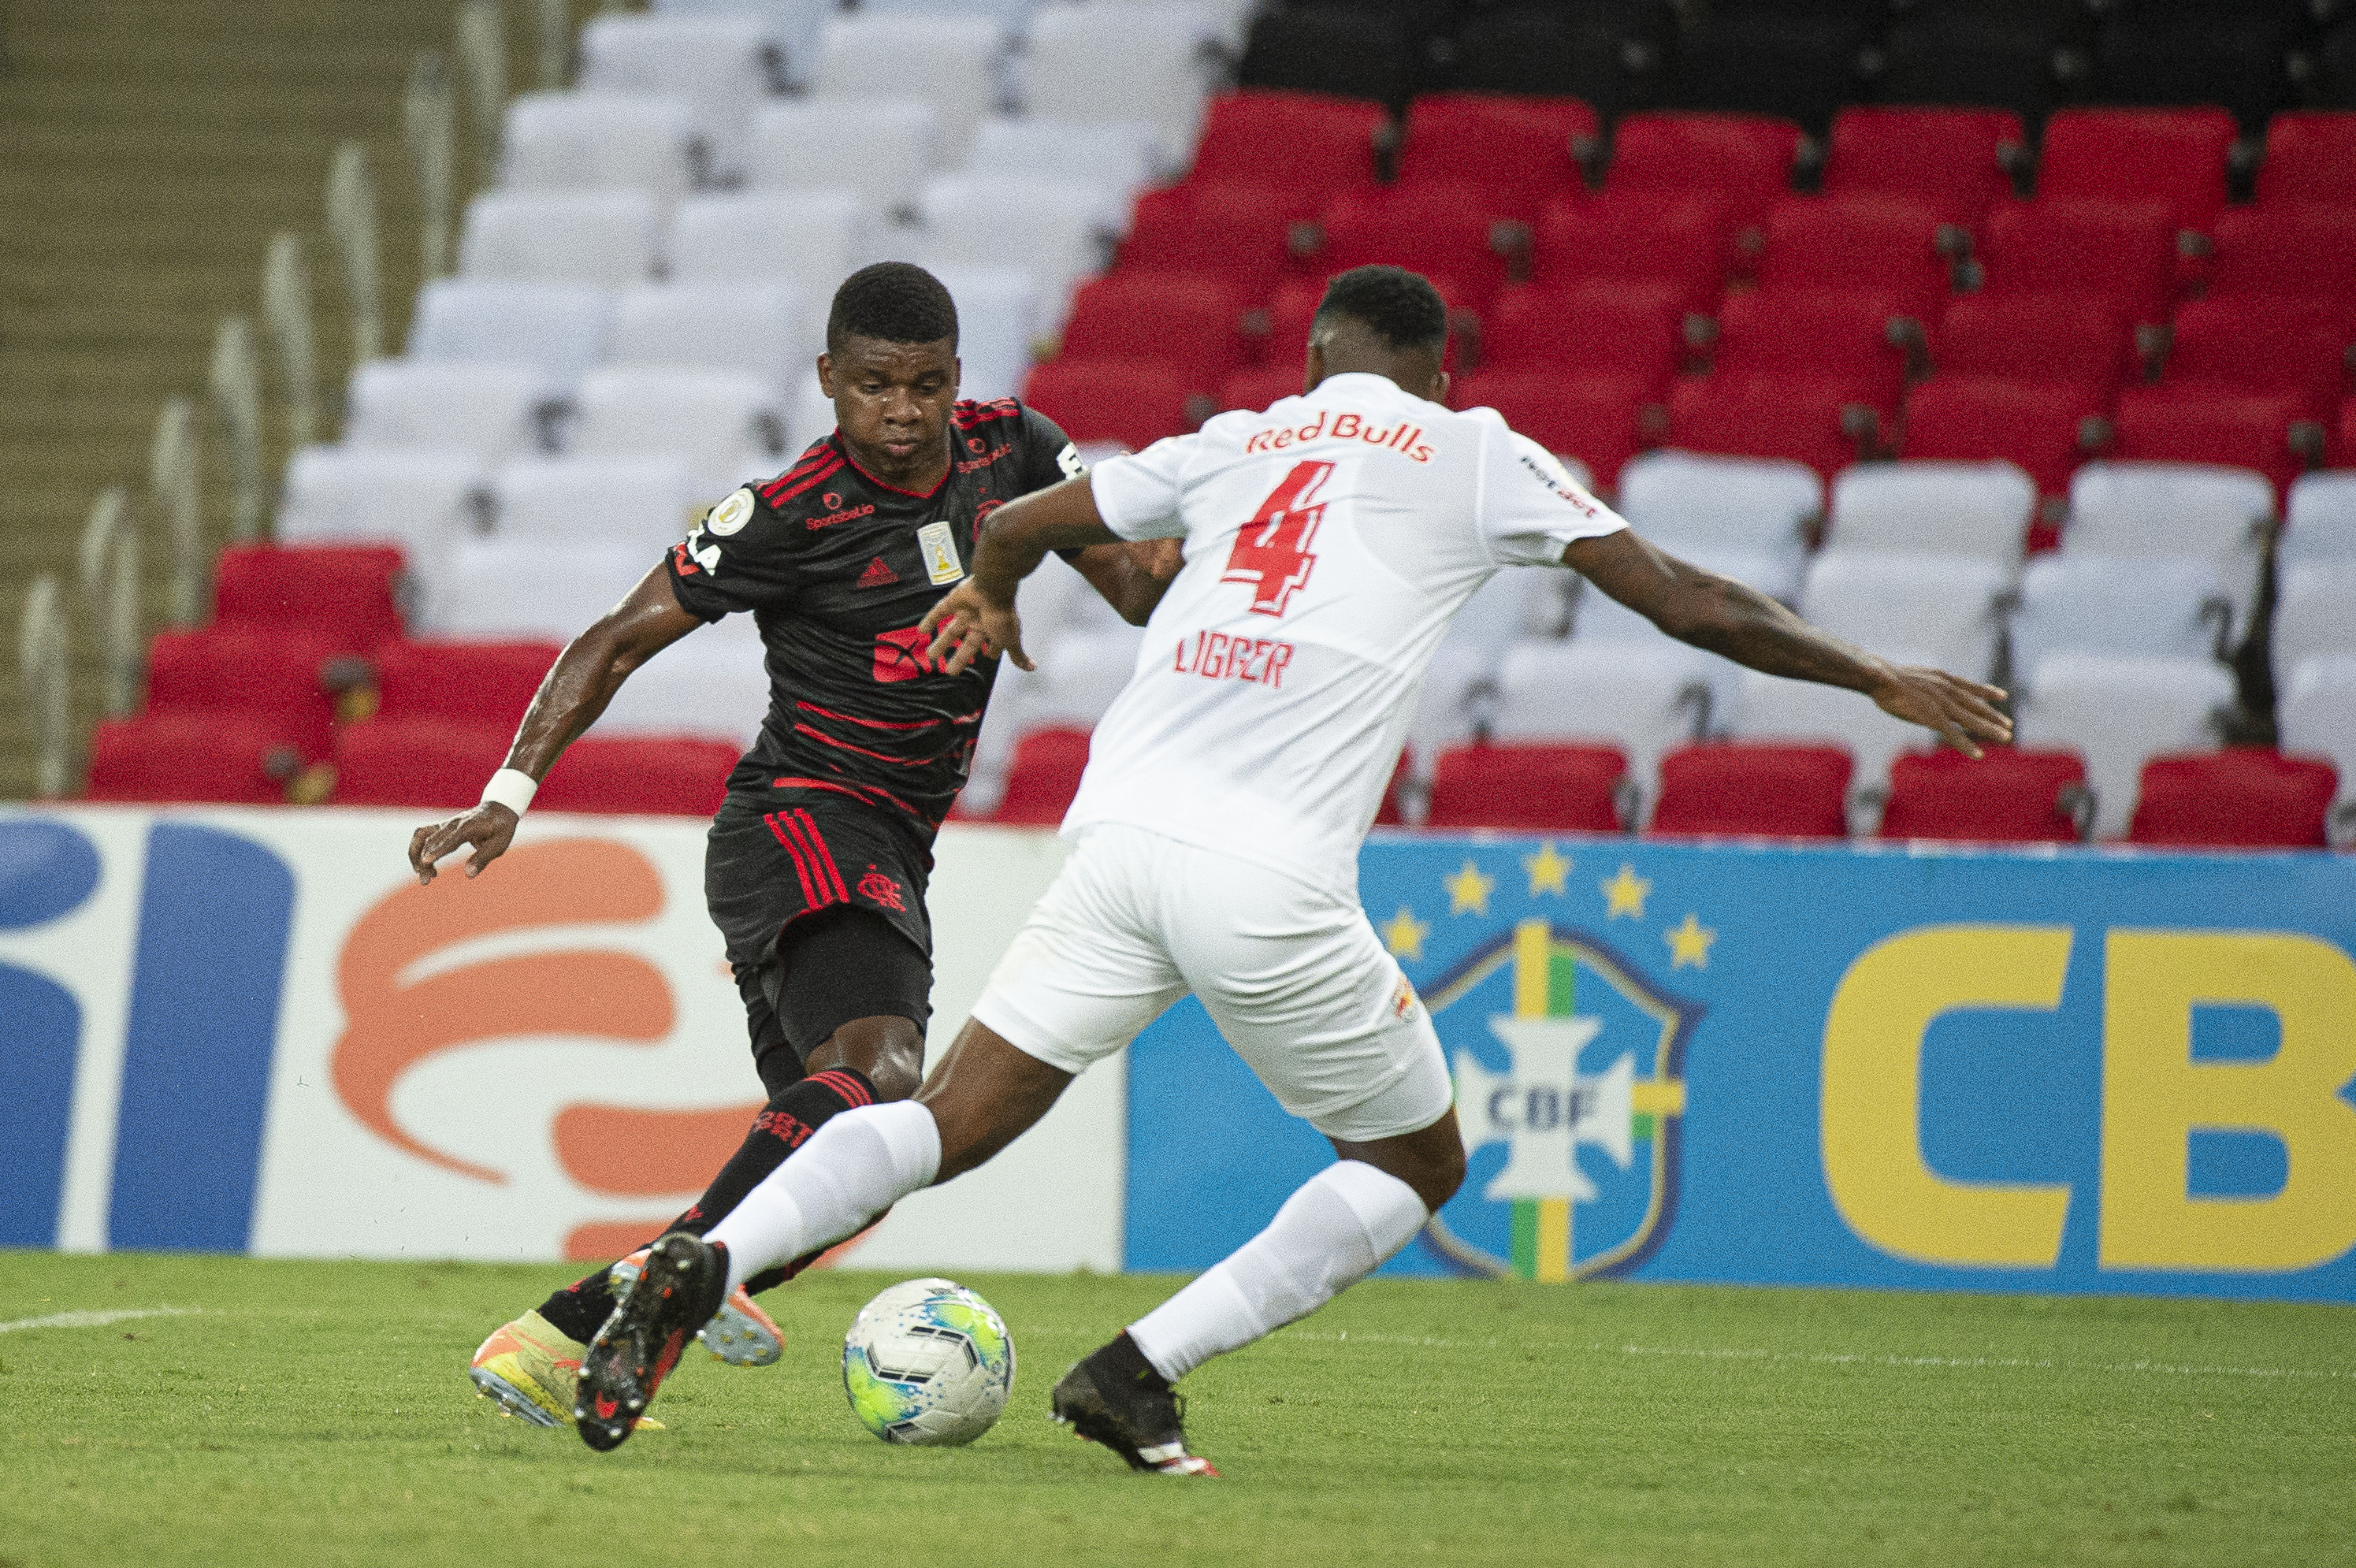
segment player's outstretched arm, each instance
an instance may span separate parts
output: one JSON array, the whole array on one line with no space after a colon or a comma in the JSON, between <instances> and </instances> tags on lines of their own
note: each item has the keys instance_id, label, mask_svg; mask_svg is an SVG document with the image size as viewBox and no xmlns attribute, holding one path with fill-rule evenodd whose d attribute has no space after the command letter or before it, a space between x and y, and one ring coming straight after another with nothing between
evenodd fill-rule
<instances>
[{"instance_id":1,"label":"player's outstretched arm","mask_svg":"<svg viewBox=\"0 0 2356 1568\"><path fill-rule=\"evenodd\" d=\"M1981 744L2010 741L2011 721L1993 705L2007 696L2002 689L1926 667L1901 667L1828 635L1762 593L1667 554L1626 528L1605 535L1575 541L1565 549L1563 561L1613 599L1645 616L1669 635L1766 673L1844 687L1866 693L1890 714L1933 730L1958 751L1977 758Z\"/></svg>"},{"instance_id":2,"label":"player's outstretched arm","mask_svg":"<svg viewBox=\"0 0 2356 1568\"><path fill-rule=\"evenodd\" d=\"M1122 543L1120 537L1105 525L1095 504L1090 476L1085 475L1017 499L993 512L983 523L970 575L936 603L918 625L932 636L930 654L948 674L961 673L978 659L996 650L1026 671L1035 667L1023 649L1014 597L1021 581L1035 570L1049 551Z\"/></svg>"},{"instance_id":3,"label":"player's outstretched arm","mask_svg":"<svg viewBox=\"0 0 2356 1568\"><path fill-rule=\"evenodd\" d=\"M666 565L658 564L621 603L568 645L539 687L504 765L541 781L567 746L594 723L632 671L704 622L680 607ZM517 811L498 801L487 801L414 833L409 857L422 885L434 881L436 863L466 845L475 848L465 873L474 877L508 849L519 821Z\"/></svg>"},{"instance_id":4,"label":"player's outstretched arm","mask_svg":"<svg viewBox=\"0 0 2356 1568\"><path fill-rule=\"evenodd\" d=\"M1127 623L1144 626L1183 566L1183 545L1176 539L1156 539L1134 542L1090 546L1070 562Z\"/></svg>"}]
</instances>

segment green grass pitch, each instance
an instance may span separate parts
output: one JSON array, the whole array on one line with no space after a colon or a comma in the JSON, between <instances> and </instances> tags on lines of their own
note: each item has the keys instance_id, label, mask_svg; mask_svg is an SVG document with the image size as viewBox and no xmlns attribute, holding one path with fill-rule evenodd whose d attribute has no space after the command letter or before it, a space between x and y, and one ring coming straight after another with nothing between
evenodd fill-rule
<instances>
[{"instance_id":1,"label":"green grass pitch","mask_svg":"<svg viewBox=\"0 0 2356 1568\"><path fill-rule=\"evenodd\" d=\"M1046 1391L1064 1367L1171 1288L1155 1278L972 1276L1011 1324L1021 1361L1013 1403L997 1428L968 1450L892 1449L857 1426L840 1391L840 1332L886 1274L817 1275L765 1298L789 1335L781 1366L740 1370L692 1353L655 1408L671 1424L600 1457L573 1435L499 1418L462 1376L477 1340L567 1277L565 1269L11 1253L0 1267L0 1566L166 1565L743 1563L2307 1563L2356 1561L2356 1316L2340 1307L1600 1286L1370 1282L1309 1320L1191 1378L1190 1437L1230 1478L1214 1483L1138 1477L1046 1421ZM181 1313L23 1327L25 1319L161 1309Z\"/></svg>"}]
</instances>

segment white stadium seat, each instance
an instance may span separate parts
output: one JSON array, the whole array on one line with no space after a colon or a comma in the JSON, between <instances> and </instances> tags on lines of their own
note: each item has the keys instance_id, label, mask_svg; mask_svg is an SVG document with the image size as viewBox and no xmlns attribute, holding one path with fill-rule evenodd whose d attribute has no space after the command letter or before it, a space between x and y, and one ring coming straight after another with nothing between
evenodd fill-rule
<instances>
[{"instance_id":1,"label":"white stadium seat","mask_svg":"<svg viewBox=\"0 0 2356 1568\"><path fill-rule=\"evenodd\" d=\"M581 29L579 86L584 90L662 94L687 99L696 111L715 173L723 179L740 175L755 111L772 87L772 59L783 66L768 26L759 16L742 15L682 15L597 16Z\"/></svg>"},{"instance_id":2,"label":"white stadium seat","mask_svg":"<svg viewBox=\"0 0 2356 1568\"><path fill-rule=\"evenodd\" d=\"M1836 744L1847 751L1854 761L1849 790L1853 811L1870 813L1871 803L1887 784L1892 761L1901 751L1927 749L1934 741L1929 731L1884 714L1871 700L1852 690L1772 676L1746 669L1728 729L1741 739Z\"/></svg>"},{"instance_id":3,"label":"white stadium seat","mask_svg":"<svg viewBox=\"0 0 2356 1568\"><path fill-rule=\"evenodd\" d=\"M766 43L778 51L790 81L805 84L815 56L817 40L825 20L840 9L839 0L655 0L650 9L659 15L677 17L723 17L756 22Z\"/></svg>"},{"instance_id":4,"label":"white stadium seat","mask_svg":"<svg viewBox=\"0 0 2356 1568\"><path fill-rule=\"evenodd\" d=\"M2282 575L2273 629L2271 652L2278 686L2286 684L2288 673L2301 661L2323 656L2356 654L2356 559L2343 561L2302 563L2286 568Z\"/></svg>"},{"instance_id":5,"label":"white stadium seat","mask_svg":"<svg viewBox=\"0 0 2356 1568\"><path fill-rule=\"evenodd\" d=\"M1048 727L1093 728L1131 677L1143 632L1114 618L1110 625L1068 631L1033 653L1037 670L1027 673L1008 663L1000 670L980 733L964 799L967 811L982 814L997 809L1015 750L1023 736Z\"/></svg>"},{"instance_id":6,"label":"white stadium seat","mask_svg":"<svg viewBox=\"0 0 2356 1568\"><path fill-rule=\"evenodd\" d=\"M2356 470L2330 470L2303 474L2291 487L2280 553L2281 564L2356 559Z\"/></svg>"},{"instance_id":7,"label":"white stadium seat","mask_svg":"<svg viewBox=\"0 0 2356 1568\"><path fill-rule=\"evenodd\" d=\"M2232 608L2212 558L2114 558L2051 553L2030 562L2022 574L2019 604L2010 626L2013 677L2021 685L2048 656L2067 651L2126 656L2216 657L2226 632Z\"/></svg>"},{"instance_id":8,"label":"white stadium seat","mask_svg":"<svg viewBox=\"0 0 2356 1568\"><path fill-rule=\"evenodd\" d=\"M737 613L695 631L637 668L616 693L590 732L599 736L696 735L721 739L748 748L757 736L768 707L769 685L763 648L753 615Z\"/></svg>"},{"instance_id":9,"label":"white stadium seat","mask_svg":"<svg viewBox=\"0 0 2356 1568\"><path fill-rule=\"evenodd\" d=\"M459 274L474 280L564 283L615 288L647 279L653 274L660 253L663 209L654 198L640 190L615 188L593 190L496 190L475 198L467 206L459 251Z\"/></svg>"},{"instance_id":10,"label":"white stadium seat","mask_svg":"<svg viewBox=\"0 0 2356 1568\"><path fill-rule=\"evenodd\" d=\"M1098 5L1046 6L1033 15L1022 70L1023 104L1032 113L1083 121L1142 121L1153 126L1162 157L1176 167L1191 158L1226 22L1212 11L1180 5Z\"/></svg>"},{"instance_id":11,"label":"white stadium seat","mask_svg":"<svg viewBox=\"0 0 2356 1568\"><path fill-rule=\"evenodd\" d=\"M639 551L651 567L669 546L684 537L692 517L712 499L699 494L691 473L672 458L637 456L571 456L519 459L501 467L491 481L491 539L560 546L569 542L625 545Z\"/></svg>"},{"instance_id":12,"label":"white stadium seat","mask_svg":"<svg viewBox=\"0 0 2356 1568\"><path fill-rule=\"evenodd\" d=\"M1173 0L1095 0L1100 12L1115 7L1184 13L1207 30L1206 38L1226 46L1231 54L1240 55L1251 20L1263 6L1263 0L1184 0L1184 4L1173 4Z\"/></svg>"},{"instance_id":13,"label":"white stadium seat","mask_svg":"<svg viewBox=\"0 0 2356 1568\"><path fill-rule=\"evenodd\" d=\"M786 446L789 454L801 454L831 434L838 425L832 403L825 395L813 371L788 396L785 416Z\"/></svg>"},{"instance_id":14,"label":"white stadium seat","mask_svg":"<svg viewBox=\"0 0 2356 1568\"><path fill-rule=\"evenodd\" d=\"M2232 708L2235 694L2233 676L2212 660L2135 658L2062 652L2050 655L2030 673L2029 694L2019 706L2018 739L2021 745L2074 748L2085 761L2090 786L2095 796L2094 837L2111 838L2124 833L2132 817L2142 764L2157 754L2214 747L2221 720Z\"/></svg>"},{"instance_id":15,"label":"white stadium seat","mask_svg":"<svg viewBox=\"0 0 2356 1568\"><path fill-rule=\"evenodd\" d=\"M862 15L902 15L980 16L992 20L1010 37L1023 36L1039 0L860 0L858 10Z\"/></svg>"},{"instance_id":16,"label":"white stadium seat","mask_svg":"<svg viewBox=\"0 0 2356 1568\"><path fill-rule=\"evenodd\" d=\"M1998 461L1981 463L1908 462L1858 465L1837 475L1831 492L1826 548L1827 552L1961 555L2018 565L2038 496L2033 479L2011 463Z\"/></svg>"},{"instance_id":17,"label":"white stadium seat","mask_svg":"<svg viewBox=\"0 0 2356 1568\"><path fill-rule=\"evenodd\" d=\"M687 283L642 285L624 292L618 299L607 361L614 364L729 370L757 376L773 388L797 387L811 371L822 344L822 320L807 306L804 293L790 284Z\"/></svg>"},{"instance_id":18,"label":"white stadium seat","mask_svg":"<svg viewBox=\"0 0 2356 1568\"><path fill-rule=\"evenodd\" d=\"M664 202L674 201L696 182L699 164L708 156L689 102L683 98L637 93L552 91L524 95L509 102L502 137L501 186L514 190L627 187L644 189Z\"/></svg>"},{"instance_id":19,"label":"white stadium seat","mask_svg":"<svg viewBox=\"0 0 2356 1568\"><path fill-rule=\"evenodd\" d=\"M1720 714L1731 712L1738 699L1744 669L1728 659L1672 639L1647 618L1569 573L1577 590L1570 636L1580 641L1635 645L1676 651L1686 658L1699 653L1711 693L1714 712ZM1788 561L1757 552L1698 545L1678 549L1678 556L1701 568L1743 583L1778 598L1796 599L1798 585Z\"/></svg>"},{"instance_id":20,"label":"white stadium seat","mask_svg":"<svg viewBox=\"0 0 2356 1568\"><path fill-rule=\"evenodd\" d=\"M646 551L627 545L464 539L452 553L447 592L426 625L430 631L453 636L570 641L622 600L650 566Z\"/></svg>"},{"instance_id":21,"label":"white stadium seat","mask_svg":"<svg viewBox=\"0 0 2356 1568\"><path fill-rule=\"evenodd\" d=\"M837 188L694 196L680 204L669 247L669 278L682 282L792 282L812 300L830 300L844 277L872 259L872 209L855 190Z\"/></svg>"},{"instance_id":22,"label":"white stadium seat","mask_svg":"<svg viewBox=\"0 0 2356 1568\"><path fill-rule=\"evenodd\" d=\"M889 216L913 212L922 184L939 167L939 113L931 102L921 98L883 98L862 101L853 111L837 100L806 97L765 105L756 119L747 164L746 185L753 189L850 188L857 190L873 209Z\"/></svg>"},{"instance_id":23,"label":"white stadium seat","mask_svg":"<svg viewBox=\"0 0 2356 1568\"><path fill-rule=\"evenodd\" d=\"M378 360L359 366L349 382L344 442L347 446L467 451L483 461L493 462L536 449L540 444L540 414L557 392L544 371L529 365L409 360Z\"/></svg>"},{"instance_id":24,"label":"white stadium seat","mask_svg":"<svg viewBox=\"0 0 2356 1568\"><path fill-rule=\"evenodd\" d=\"M1027 272L1003 266L938 266L932 269L957 304L959 323L960 396L983 401L1019 394L1033 360L1033 325L1042 313L1039 287Z\"/></svg>"},{"instance_id":25,"label":"white stadium seat","mask_svg":"<svg viewBox=\"0 0 2356 1568\"><path fill-rule=\"evenodd\" d=\"M1103 268L1122 219L1121 204L1095 186L1069 181L990 178L970 175L950 175L928 181L921 199L922 235L910 245L916 260L932 268L1019 267L1034 280L1042 313L1033 328L1044 335L1060 327L1073 286Z\"/></svg>"},{"instance_id":26,"label":"white stadium seat","mask_svg":"<svg viewBox=\"0 0 2356 1568\"><path fill-rule=\"evenodd\" d=\"M1008 40L1001 24L989 16L937 13L926 15L873 15L837 16L825 23L810 85L816 97L861 103L872 99L905 97L912 82L924 82L939 113L940 148L947 162L958 161L975 128L997 107L1001 94L1001 73Z\"/></svg>"},{"instance_id":27,"label":"white stadium seat","mask_svg":"<svg viewBox=\"0 0 2356 1568\"><path fill-rule=\"evenodd\" d=\"M1998 628L1997 602L2008 585L2009 569L2003 564L1976 557L1909 554L1826 553L1812 563L1801 594L1800 613L1826 631L1901 663L1932 665L1973 681L1986 681L1994 667Z\"/></svg>"},{"instance_id":28,"label":"white stadium seat","mask_svg":"<svg viewBox=\"0 0 2356 1568\"><path fill-rule=\"evenodd\" d=\"M471 531L487 505L488 475L480 458L467 452L314 446L294 453L286 467L274 534L280 543L392 544L402 549L420 597L409 609L412 620L428 625L444 604L455 550Z\"/></svg>"},{"instance_id":29,"label":"white stadium seat","mask_svg":"<svg viewBox=\"0 0 2356 1568\"><path fill-rule=\"evenodd\" d=\"M1162 166L1153 126L1142 121L1082 121L1032 117L996 117L981 124L965 163L969 170L1003 177L1071 180L1098 186L1127 203L1167 170Z\"/></svg>"},{"instance_id":30,"label":"white stadium seat","mask_svg":"<svg viewBox=\"0 0 2356 1568\"><path fill-rule=\"evenodd\" d=\"M532 366L567 390L603 358L613 324L614 296L609 291L579 285L451 278L430 281L421 290L408 343L408 357L419 361L460 361Z\"/></svg>"},{"instance_id":31,"label":"white stadium seat","mask_svg":"<svg viewBox=\"0 0 2356 1568\"><path fill-rule=\"evenodd\" d=\"M2234 637L2247 629L2254 604L2265 536L2275 513L2275 492L2270 480L2252 471L2216 466L2157 462L2093 462L2081 467L2072 479L2070 516L2061 543L2065 553L2118 557L2207 555L2218 560L2223 585L2234 607Z\"/></svg>"},{"instance_id":32,"label":"white stadium seat","mask_svg":"<svg viewBox=\"0 0 2356 1568\"><path fill-rule=\"evenodd\" d=\"M1673 553L1707 547L1739 550L1772 557L1783 564L1794 590L1806 555L1808 532L1825 510L1824 483L1812 468L1794 462L1717 456L1667 449L1638 456L1622 467L1616 509L1636 529Z\"/></svg>"},{"instance_id":33,"label":"white stadium seat","mask_svg":"<svg viewBox=\"0 0 2356 1568\"><path fill-rule=\"evenodd\" d=\"M787 452L783 424L773 387L755 377L739 372L605 366L584 378L577 396L577 420L568 436L566 453L577 456L649 456L673 458L685 468L698 500L710 505L738 486L768 478L781 470Z\"/></svg>"},{"instance_id":34,"label":"white stadium seat","mask_svg":"<svg viewBox=\"0 0 2356 1568\"><path fill-rule=\"evenodd\" d=\"M1507 652L1522 641L1559 639L1565 629L1571 577L1569 573L1541 568L1514 568L1497 573L1473 595L1449 627L1429 666L1407 740L1411 772L1419 779L1427 777L1440 751L1469 739L1493 714L1499 668Z\"/></svg>"},{"instance_id":35,"label":"white stadium seat","mask_svg":"<svg viewBox=\"0 0 2356 1568\"><path fill-rule=\"evenodd\" d=\"M1524 641L1509 649L1498 668L1494 734L1497 738L1575 742L1605 741L1620 746L1630 758L1631 774L1644 790L1643 820L1658 796L1658 767L1662 755L1701 736L1709 704L1708 671L1699 650L1675 644L1660 647L1575 641Z\"/></svg>"},{"instance_id":36,"label":"white stadium seat","mask_svg":"<svg viewBox=\"0 0 2356 1568\"><path fill-rule=\"evenodd\" d=\"M2332 820L2334 846L2345 848L2356 835L2356 654L2337 654L2311 658L2293 666L2279 700L2278 719L2280 748L2287 753L2322 756L2331 759L2338 772L2337 802Z\"/></svg>"}]
</instances>

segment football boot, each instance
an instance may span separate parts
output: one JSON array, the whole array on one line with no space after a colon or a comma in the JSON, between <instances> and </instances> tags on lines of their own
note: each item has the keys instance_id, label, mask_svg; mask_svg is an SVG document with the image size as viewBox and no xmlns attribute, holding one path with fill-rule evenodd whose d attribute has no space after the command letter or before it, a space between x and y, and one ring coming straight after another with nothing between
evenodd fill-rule
<instances>
[{"instance_id":1,"label":"football boot","mask_svg":"<svg viewBox=\"0 0 2356 1568\"><path fill-rule=\"evenodd\" d=\"M1134 1469L1166 1475L1218 1477L1220 1473L1206 1461L1187 1452L1183 1428L1184 1400L1166 1386L1120 1375L1115 1342L1074 1365L1053 1389L1053 1419L1073 1428L1076 1435L1113 1449Z\"/></svg>"},{"instance_id":2,"label":"football boot","mask_svg":"<svg viewBox=\"0 0 2356 1568\"><path fill-rule=\"evenodd\" d=\"M682 1231L659 1238L643 1260L639 1277L583 1356L573 1410L584 1443L599 1451L612 1450L626 1439L693 1335L717 1314L729 1294L726 1250Z\"/></svg>"},{"instance_id":3,"label":"football boot","mask_svg":"<svg viewBox=\"0 0 2356 1568\"><path fill-rule=\"evenodd\" d=\"M741 1286L732 1292L715 1317L698 1333L697 1337L714 1357L730 1365L760 1367L774 1364L783 1356L782 1330ZM638 1278L649 1249L641 1249L615 1263L608 1273L616 1300L625 1299Z\"/></svg>"},{"instance_id":4,"label":"football boot","mask_svg":"<svg viewBox=\"0 0 2356 1568\"><path fill-rule=\"evenodd\" d=\"M468 1374L480 1397L496 1400L503 1415L518 1416L535 1425L552 1427L572 1422L578 1373L586 1347L558 1330L535 1309L495 1330L476 1352Z\"/></svg>"}]
</instances>

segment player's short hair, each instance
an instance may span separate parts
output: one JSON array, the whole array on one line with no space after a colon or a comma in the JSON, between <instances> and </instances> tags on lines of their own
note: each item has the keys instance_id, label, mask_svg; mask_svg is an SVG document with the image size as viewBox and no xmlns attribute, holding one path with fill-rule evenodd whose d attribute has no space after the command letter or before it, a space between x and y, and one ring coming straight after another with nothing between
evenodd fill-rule
<instances>
[{"instance_id":1,"label":"player's short hair","mask_svg":"<svg viewBox=\"0 0 2356 1568\"><path fill-rule=\"evenodd\" d=\"M829 352L838 352L847 338L858 337L896 343L933 343L946 338L953 350L957 345L958 324L955 301L943 285L926 269L906 262L884 262L863 267L847 277L833 295L826 333Z\"/></svg>"},{"instance_id":2,"label":"player's short hair","mask_svg":"<svg viewBox=\"0 0 2356 1568\"><path fill-rule=\"evenodd\" d=\"M1421 274L1394 265L1370 264L1351 269L1332 279L1312 320L1312 338L1323 337L1336 318L1346 318L1361 326L1396 351L1424 350L1437 353L1444 349L1448 328L1447 308L1434 285Z\"/></svg>"}]
</instances>

